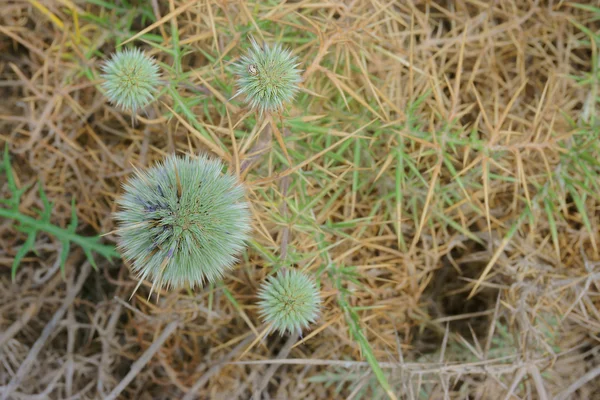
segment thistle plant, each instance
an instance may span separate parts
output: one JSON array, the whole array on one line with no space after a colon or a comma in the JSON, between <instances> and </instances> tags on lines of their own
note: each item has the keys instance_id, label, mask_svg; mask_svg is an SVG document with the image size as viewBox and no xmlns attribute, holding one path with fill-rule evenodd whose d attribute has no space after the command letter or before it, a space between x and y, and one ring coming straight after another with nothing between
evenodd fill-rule
<instances>
[{"instance_id":1,"label":"thistle plant","mask_svg":"<svg viewBox=\"0 0 600 400\"><path fill-rule=\"evenodd\" d=\"M144 108L154 100L158 91L158 87L160 78L159 69L154 60L139 49L136 48L119 51L112 55L111 59L102 66L102 77L104 81L102 85L110 102L123 110L130 110L134 114L140 109Z\"/></svg>"},{"instance_id":2,"label":"thistle plant","mask_svg":"<svg viewBox=\"0 0 600 400\"><path fill-rule=\"evenodd\" d=\"M204 156L193 158L172 155L145 171L138 171L124 186L125 194L117 201L121 209L115 216L118 224L119 247L124 257L132 263L132 269L140 279L153 281L153 286L176 288L201 286L205 281L213 282L221 278L226 270L230 269L236 261L236 255L243 250L251 228L249 208L244 199L244 189L235 177L227 173L222 173L223 165L220 161L210 159Z\"/></svg>"},{"instance_id":3,"label":"thistle plant","mask_svg":"<svg viewBox=\"0 0 600 400\"><path fill-rule=\"evenodd\" d=\"M16 229L27 234L27 238L14 257L12 265L11 276L14 282L17 270L23 258L31 251L35 252L35 243L39 233L43 232L48 235L54 236L62 243L62 248L58 262L64 278L66 264L72 243L76 244L83 249L84 254L92 266L97 270L97 266L94 260L93 253L97 253L110 261L115 257L119 256L113 245L102 244L99 237L82 236L77 232L78 222L74 198L71 204L71 221L67 228L52 224L51 219L53 212L53 205L49 200L41 184L39 188L39 196L43 206L43 210L37 210L37 216L31 216L21 212L21 208L31 210L31 207L24 207L20 197L28 190L27 186L19 188L9 158L8 144L5 144L3 159L0 163L0 173L6 174L0 178L6 182L11 197L7 199L0 199L0 220L14 220Z\"/></svg>"},{"instance_id":4,"label":"thistle plant","mask_svg":"<svg viewBox=\"0 0 600 400\"><path fill-rule=\"evenodd\" d=\"M293 56L288 49L284 49L278 44L271 47L266 44L262 47L252 38L252 47L240 61L234 65L234 71L239 76L238 83L239 88L234 97L241 94L245 95L245 100L251 108L259 111L261 115L265 112L273 112L281 110L284 103L291 101L298 90L298 85L301 81L300 71L298 68L297 57Z\"/></svg>"},{"instance_id":5,"label":"thistle plant","mask_svg":"<svg viewBox=\"0 0 600 400\"><path fill-rule=\"evenodd\" d=\"M294 333L299 333L311 323L315 321L319 312L321 301L318 290L314 282L305 274L296 270L287 270L279 273L275 276L268 279L261 287L259 291L259 301L260 314L265 322L271 325L271 330L278 330L282 336L285 332Z\"/></svg>"}]
</instances>

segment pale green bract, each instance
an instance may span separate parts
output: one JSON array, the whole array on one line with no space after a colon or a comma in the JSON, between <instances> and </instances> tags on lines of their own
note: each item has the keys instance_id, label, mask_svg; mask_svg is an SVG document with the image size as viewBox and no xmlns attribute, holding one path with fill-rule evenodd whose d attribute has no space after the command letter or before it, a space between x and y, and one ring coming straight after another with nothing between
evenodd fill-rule
<instances>
[{"instance_id":1,"label":"pale green bract","mask_svg":"<svg viewBox=\"0 0 600 400\"><path fill-rule=\"evenodd\" d=\"M311 323L315 322L319 312L321 301L318 290L314 282L305 274L296 270L289 270L278 273L275 277L270 277L261 287L258 296L260 300L259 304L261 318L270 325L272 330L278 330L280 334L289 333L299 333Z\"/></svg>"},{"instance_id":2,"label":"pale green bract","mask_svg":"<svg viewBox=\"0 0 600 400\"><path fill-rule=\"evenodd\" d=\"M135 114L138 110L144 108L154 100L158 91L158 86L160 82L160 76L159 69L154 60L139 49L135 48L116 52L102 67L103 74L101 76L104 80L101 86L105 89L107 97L111 103L124 110L130 110Z\"/></svg>"},{"instance_id":3,"label":"pale green bract","mask_svg":"<svg viewBox=\"0 0 600 400\"><path fill-rule=\"evenodd\" d=\"M119 248L126 259L132 262L132 270L142 280L151 280L154 286L176 288L201 286L205 281L212 282L221 279L226 271L231 268L237 260L236 256L245 248L251 226L251 219L248 205L244 198L244 189L236 177L222 172L224 165L219 161L203 156L193 158L172 155L145 171L138 171L124 186L125 192L118 202L121 210L114 215L118 223Z\"/></svg>"},{"instance_id":4,"label":"pale green bract","mask_svg":"<svg viewBox=\"0 0 600 400\"><path fill-rule=\"evenodd\" d=\"M259 111L261 115L265 112L271 112L280 111L285 103L291 101L298 90L298 84L302 81L298 67L297 58L288 50L283 48L278 44L271 47L266 44L262 47L253 39L252 46L247 53L238 63L234 64L234 70L238 77L238 90L234 97L243 94L250 107Z\"/></svg>"}]
</instances>

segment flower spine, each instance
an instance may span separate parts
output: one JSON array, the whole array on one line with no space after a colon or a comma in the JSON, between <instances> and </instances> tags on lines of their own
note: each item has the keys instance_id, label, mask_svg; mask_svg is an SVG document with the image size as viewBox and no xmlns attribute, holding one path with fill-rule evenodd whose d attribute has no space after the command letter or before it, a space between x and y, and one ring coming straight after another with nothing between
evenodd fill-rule
<instances>
[{"instance_id":1,"label":"flower spine","mask_svg":"<svg viewBox=\"0 0 600 400\"><path fill-rule=\"evenodd\" d=\"M313 280L302 272L295 270L280 271L276 276L268 278L259 291L259 304L260 314L265 322L270 324L272 330L278 330L280 334L300 332L315 321L318 315L321 303L319 292Z\"/></svg>"},{"instance_id":2,"label":"flower spine","mask_svg":"<svg viewBox=\"0 0 600 400\"><path fill-rule=\"evenodd\" d=\"M172 155L145 171L138 171L124 186L125 194L117 201L120 209L115 216L118 225L119 247L124 257L132 263L132 269L142 281L147 279L153 282L153 286L177 288L201 286L206 281L213 282L223 277L224 273L235 264L237 255L244 249L251 227L251 220L248 205L244 199L244 189L235 177L222 171L224 166L220 161L210 159L204 156L193 158Z\"/></svg>"},{"instance_id":3,"label":"flower spine","mask_svg":"<svg viewBox=\"0 0 600 400\"><path fill-rule=\"evenodd\" d=\"M234 65L234 70L238 77L238 90L234 97L244 94L246 103L253 109L258 110L261 115L266 112L274 112L282 110L284 104L292 100L298 90L298 85L301 81L300 71L298 65L297 59L288 49L284 49L278 44L271 46L265 44L261 47L253 38L252 46L246 55L242 57L240 61Z\"/></svg>"},{"instance_id":4,"label":"flower spine","mask_svg":"<svg viewBox=\"0 0 600 400\"><path fill-rule=\"evenodd\" d=\"M102 66L102 77L104 81L102 85L110 102L121 109L130 111L134 114L139 110L145 107L155 100L158 89L160 77L159 68L153 59L149 57L138 48L119 51L112 55L111 59Z\"/></svg>"}]
</instances>

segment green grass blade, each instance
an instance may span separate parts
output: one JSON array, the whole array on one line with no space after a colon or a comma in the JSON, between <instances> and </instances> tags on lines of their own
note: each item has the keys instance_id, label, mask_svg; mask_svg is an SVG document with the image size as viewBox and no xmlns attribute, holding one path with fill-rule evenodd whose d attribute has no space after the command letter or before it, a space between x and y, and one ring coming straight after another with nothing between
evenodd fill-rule
<instances>
[{"instance_id":1,"label":"green grass blade","mask_svg":"<svg viewBox=\"0 0 600 400\"><path fill-rule=\"evenodd\" d=\"M360 326L359 318L357 314L347 302L344 294L345 290L342 288L338 297L338 302L341 308L343 309L350 332L352 336L358 343L362 352L376 377L380 385L385 391L390 399L397 399L393 393L388 381L375 356L371 347Z\"/></svg>"},{"instance_id":2,"label":"green grass blade","mask_svg":"<svg viewBox=\"0 0 600 400\"><path fill-rule=\"evenodd\" d=\"M545 209L549 224L553 242L558 259L560 260L560 248L558 238L558 232L556 222L554 215L555 210L548 198L544 198L544 209Z\"/></svg>"},{"instance_id":3,"label":"green grass blade","mask_svg":"<svg viewBox=\"0 0 600 400\"><path fill-rule=\"evenodd\" d=\"M582 221L588 232L593 241L594 235L591 223L588 217L587 212L585 208L585 201L574 187L568 185L568 190L572 197L576 207L582 219Z\"/></svg>"}]
</instances>

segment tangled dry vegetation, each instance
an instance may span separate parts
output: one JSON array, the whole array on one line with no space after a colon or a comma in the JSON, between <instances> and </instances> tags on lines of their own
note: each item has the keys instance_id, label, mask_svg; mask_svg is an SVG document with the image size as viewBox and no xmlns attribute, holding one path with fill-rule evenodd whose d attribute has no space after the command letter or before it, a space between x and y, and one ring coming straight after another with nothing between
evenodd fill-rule
<instances>
[{"instance_id":1,"label":"tangled dry vegetation","mask_svg":"<svg viewBox=\"0 0 600 400\"><path fill-rule=\"evenodd\" d=\"M0 18L0 137L9 150L17 187L24 188L19 211L32 218L43 205L37 182L54 205L51 223L64 229L71 221L71 203L74 198L80 236L104 235L103 244L114 244L112 213L124 178L168 154L206 152L219 157L245 182L253 215L253 240L239 264L222 282L196 291L162 292L147 299L151 286L145 285L129 300L136 283L121 259L111 262L95 254L95 271L81 248L72 243L63 276L60 272L61 240L40 230L11 281L11 264L28 237L14 219L0 219L0 399L82 398L183 399L203 398L368 398L600 399L600 294L600 162L598 107L600 3L531 0L394 2L381 0L280 2L194 1L11 0L3 3ZM250 44L249 36L290 47L303 63L303 91L283 116L263 123L236 98L231 66ZM135 34L134 43L150 52L176 83L132 125L130 116L108 105L98 86L101 61ZM304 336L264 336L256 305L257 287L280 266L306 269L319 281L324 309L318 321ZM11 197L4 173L0 179L2 199Z\"/></svg>"}]
</instances>

